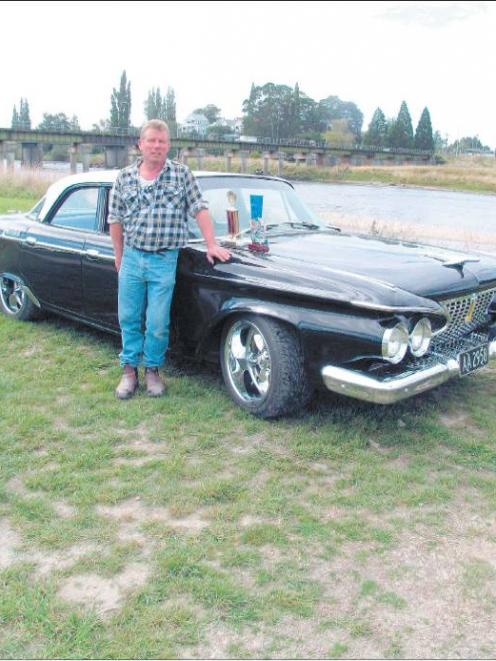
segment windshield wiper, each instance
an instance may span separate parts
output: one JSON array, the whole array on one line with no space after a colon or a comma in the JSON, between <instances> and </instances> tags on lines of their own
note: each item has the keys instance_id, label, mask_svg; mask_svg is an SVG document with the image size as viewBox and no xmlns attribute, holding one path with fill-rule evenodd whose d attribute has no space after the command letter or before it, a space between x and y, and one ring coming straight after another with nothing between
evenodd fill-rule
<instances>
[{"instance_id":1,"label":"windshield wiper","mask_svg":"<svg viewBox=\"0 0 496 661\"><path fill-rule=\"evenodd\" d=\"M314 230L321 229L321 226L317 224L305 221L281 221L283 222L269 224L266 226L266 230L270 230L284 225L288 225L294 229L310 229Z\"/></svg>"}]
</instances>

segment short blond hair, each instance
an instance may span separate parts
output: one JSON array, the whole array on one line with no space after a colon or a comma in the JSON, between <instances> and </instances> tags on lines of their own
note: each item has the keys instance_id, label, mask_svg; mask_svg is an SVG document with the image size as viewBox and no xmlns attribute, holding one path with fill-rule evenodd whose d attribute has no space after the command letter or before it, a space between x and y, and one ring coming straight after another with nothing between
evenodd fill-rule
<instances>
[{"instance_id":1,"label":"short blond hair","mask_svg":"<svg viewBox=\"0 0 496 661\"><path fill-rule=\"evenodd\" d=\"M168 136L170 137L169 127L168 127L167 123L162 120L156 119L151 119L145 123L142 127L140 131L140 140L144 138L145 133L148 129L152 129L167 132Z\"/></svg>"}]
</instances>

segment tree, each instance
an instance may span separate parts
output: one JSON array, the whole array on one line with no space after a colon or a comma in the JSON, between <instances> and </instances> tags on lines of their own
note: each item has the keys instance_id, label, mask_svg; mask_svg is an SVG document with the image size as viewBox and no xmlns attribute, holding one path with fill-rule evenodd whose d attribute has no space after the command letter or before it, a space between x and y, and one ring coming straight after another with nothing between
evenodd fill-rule
<instances>
[{"instance_id":1,"label":"tree","mask_svg":"<svg viewBox=\"0 0 496 661\"><path fill-rule=\"evenodd\" d=\"M434 151L434 140L430 115L428 108L426 106L422 113L415 133L414 144L416 149L421 149L430 151Z\"/></svg>"},{"instance_id":2,"label":"tree","mask_svg":"<svg viewBox=\"0 0 496 661\"><path fill-rule=\"evenodd\" d=\"M332 122L331 129L324 133L324 137L327 143L334 145L352 145L355 139L355 135L350 131L348 123L346 119L337 119Z\"/></svg>"},{"instance_id":3,"label":"tree","mask_svg":"<svg viewBox=\"0 0 496 661\"><path fill-rule=\"evenodd\" d=\"M129 129L131 125L130 117L131 115L131 83L127 80L126 71L124 70L121 76L119 90L113 89L111 97L110 122L110 128Z\"/></svg>"},{"instance_id":4,"label":"tree","mask_svg":"<svg viewBox=\"0 0 496 661\"><path fill-rule=\"evenodd\" d=\"M11 124L11 128L14 129L18 129L19 127L19 114L18 114L16 106L14 104L13 110Z\"/></svg>"},{"instance_id":5,"label":"tree","mask_svg":"<svg viewBox=\"0 0 496 661\"><path fill-rule=\"evenodd\" d=\"M14 104L11 123L11 128L18 129L31 129L31 122L29 109L29 105L27 99L21 98L19 106L19 112Z\"/></svg>"},{"instance_id":6,"label":"tree","mask_svg":"<svg viewBox=\"0 0 496 661\"><path fill-rule=\"evenodd\" d=\"M379 106L375 111L370 123L367 131L364 136L364 144L375 146L386 146L388 127L386 118L381 108Z\"/></svg>"},{"instance_id":7,"label":"tree","mask_svg":"<svg viewBox=\"0 0 496 661\"><path fill-rule=\"evenodd\" d=\"M167 89L167 92L165 100L165 119L169 127L169 132L171 137L175 137L177 134L176 104L175 97L175 93L173 88L169 86Z\"/></svg>"},{"instance_id":8,"label":"tree","mask_svg":"<svg viewBox=\"0 0 496 661\"><path fill-rule=\"evenodd\" d=\"M221 110L220 108L213 104L209 104L204 107L194 110L194 113L198 114L202 114L206 117L210 124L214 124L218 120L220 116Z\"/></svg>"},{"instance_id":9,"label":"tree","mask_svg":"<svg viewBox=\"0 0 496 661\"><path fill-rule=\"evenodd\" d=\"M388 143L390 147L397 148L403 148L410 149L414 147L414 138L411 117L406 103L404 100L401 104L400 110L396 119L391 124L388 134Z\"/></svg>"},{"instance_id":10,"label":"tree","mask_svg":"<svg viewBox=\"0 0 496 661\"><path fill-rule=\"evenodd\" d=\"M267 83L262 86L252 85L249 98L243 102L243 129L245 134L261 137L267 137L273 140L295 137L293 132L294 128L294 94L292 88L286 85L277 85L273 83ZM300 94L298 89L299 99Z\"/></svg>"},{"instance_id":11,"label":"tree","mask_svg":"<svg viewBox=\"0 0 496 661\"><path fill-rule=\"evenodd\" d=\"M65 113L61 112L56 114L44 113L43 118L37 128L38 130L51 131L79 131L80 129L78 118L75 114L70 119Z\"/></svg>"},{"instance_id":12,"label":"tree","mask_svg":"<svg viewBox=\"0 0 496 661\"><path fill-rule=\"evenodd\" d=\"M333 120L345 119L347 121L349 130L354 135L355 141L359 142L361 138L361 132L363 121L363 114L353 102L342 101L338 96L329 96L319 102L322 118L326 121L327 125L332 124Z\"/></svg>"},{"instance_id":13,"label":"tree","mask_svg":"<svg viewBox=\"0 0 496 661\"><path fill-rule=\"evenodd\" d=\"M165 96L163 98L159 87L151 89L145 102L145 116L147 120L156 119L165 120L166 102Z\"/></svg>"}]
</instances>

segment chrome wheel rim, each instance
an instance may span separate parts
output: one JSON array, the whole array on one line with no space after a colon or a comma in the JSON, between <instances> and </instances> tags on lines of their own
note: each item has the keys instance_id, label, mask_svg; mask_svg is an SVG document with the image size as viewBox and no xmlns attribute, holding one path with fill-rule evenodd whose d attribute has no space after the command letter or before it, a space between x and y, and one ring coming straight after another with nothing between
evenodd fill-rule
<instances>
[{"instance_id":1,"label":"chrome wheel rim","mask_svg":"<svg viewBox=\"0 0 496 661\"><path fill-rule=\"evenodd\" d=\"M264 336L255 324L247 320L241 320L234 323L227 334L224 347L224 361L229 381L236 394L245 402L260 402L266 397L270 387L272 367L270 353Z\"/></svg>"},{"instance_id":2,"label":"chrome wheel rim","mask_svg":"<svg viewBox=\"0 0 496 661\"><path fill-rule=\"evenodd\" d=\"M8 314L15 315L21 311L24 305L26 295L20 282L12 277L2 276L0 280L0 297L3 308Z\"/></svg>"}]
</instances>

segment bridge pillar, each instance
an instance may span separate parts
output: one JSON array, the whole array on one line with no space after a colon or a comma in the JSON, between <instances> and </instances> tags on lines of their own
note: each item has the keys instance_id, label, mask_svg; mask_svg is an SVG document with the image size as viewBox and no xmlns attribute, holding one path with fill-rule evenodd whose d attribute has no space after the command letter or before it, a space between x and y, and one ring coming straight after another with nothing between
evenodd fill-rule
<instances>
[{"instance_id":1,"label":"bridge pillar","mask_svg":"<svg viewBox=\"0 0 496 661\"><path fill-rule=\"evenodd\" d=\"M16 143L11 141L5 141L3 144L3 151L7 170L13 170L15 165L15 159Z\"/></svg>"},{"instance_id":2,"label":"bridge pillar","mask_svg":"<svg viewBox=\"0 0 496 661\"><path fill-rule=\"evenodd\" d=\"M83 172L88 172L90 165L90 156L92 145L88 144L79 144Z\"/></svg>"},{"instance_id":3,"label":"bridge pillar","mask_svg":"<svg viewBox=\"0 0 496 661\"><path fill-rule=\"evenodd\" d=\"M231 172L232 170L232 165L233 151L229 150L228 150L224 152L225 162L225 166L226 172Z\"/></svg>"},{"instance_id":4,"label":"bridge pillar","mask_svg":"<svg viewBox=\"0 0 496 661\"><path fill-rule=\"evenodd\" d=\"M268 152L264 152L263 155L263 172L265 175L269 174L269 169L270 153Z\"/></svg>"},{"instance_id":5,"label":"bridge pillar","mask_svg":"<svg viewBox=\"0 0 496 661\"><path fill-rule=\"evenodd\" d=\"M70 172L73 174L77 172L78 153L79 149L78 145L77 143L73 143L69 148L70 168Z\"/></svg>"},{"instance_id":6,"label":"bridge pillar","mask_svg":"<svg viewBox=\"0 0 496 661\"><path fill-rule=\"evenodd\" d=\"M42 153L41 146L37 143L22 143L22 150L21 165L34 168L35 167L40 167L42 163Z\"/></svg>"},{"instance_id":7,"label":"bridge pillar","mask_svg":"<svg viewBox=\"0 0 496 661\"><path fill-rule=\"evenodd\" d=\"M196 153L197 165L197 169L200 170L203 168L203 159L205 155L205 149L201 148L196 148L195 153Z\"/></svg>"},{"instance_id":8,"label":"bridge pillar","mask_svg":"<svg viewBox=\"0 0 496 661\"><path fill-rule=\"evenodd\" d=\"M308 166L315 167L317 164L317 154L313 152L308 152L310 153L307 153L305 158L307 167Z\"/></svg>"},{"instance_id":9,"label":"bridge pillar","mask_svg":"<svg viewBox=\"0 0 496 661\"><path fill-rule=\"evenodd\" d=\"M247 169L247 161L249 153L250 152L248 152L244 150L240 150L239 154L241 162L241 166L240 169L241 173L246 173Z\"/></svg>"},{"instance_id":10,"label":"bridge pillar","mask_svg":"<svg viewBox=\"0 0 496 661\"><path fill-rule=\"evenodd\" d=\"M298 152L293 154L294 162L295 160L295 164L297 167L300 163L301 162L305 160L305 158L304 154Z\"/></svg>"},{"instance_id":11,"label":"bridge pillar","mask_svg":"<svg viewBox=\"0 0 496 661\"><path fill-rule=\"evenodd\" d=\"M128 163L132 163L136 162L140 154L140 152L136 144L129 147L128 148Z\"/></svg>"},{"instance_id":12,"label":"bridge pillar","mask_svg":"<svg viewBox=\"0 0 496 661\"><path fill-rule=\"evenodd\" d=\"M128 151L126 146L116 145L104 146L105 158L105 167L112 169L119 169L125 167L128 163Z\"/></svg>"},{"instance_id":13,"label":"bridge pillar","mask_svg":"<svg viewBox=\"0 0 496 661\"><path fill-rule=\"evenodd\" d=\"M283 167L285 155L285 153L280 151L276 154L278 162L277 166L278 176L283 176Z\"/></svg>"}]
</instances>

